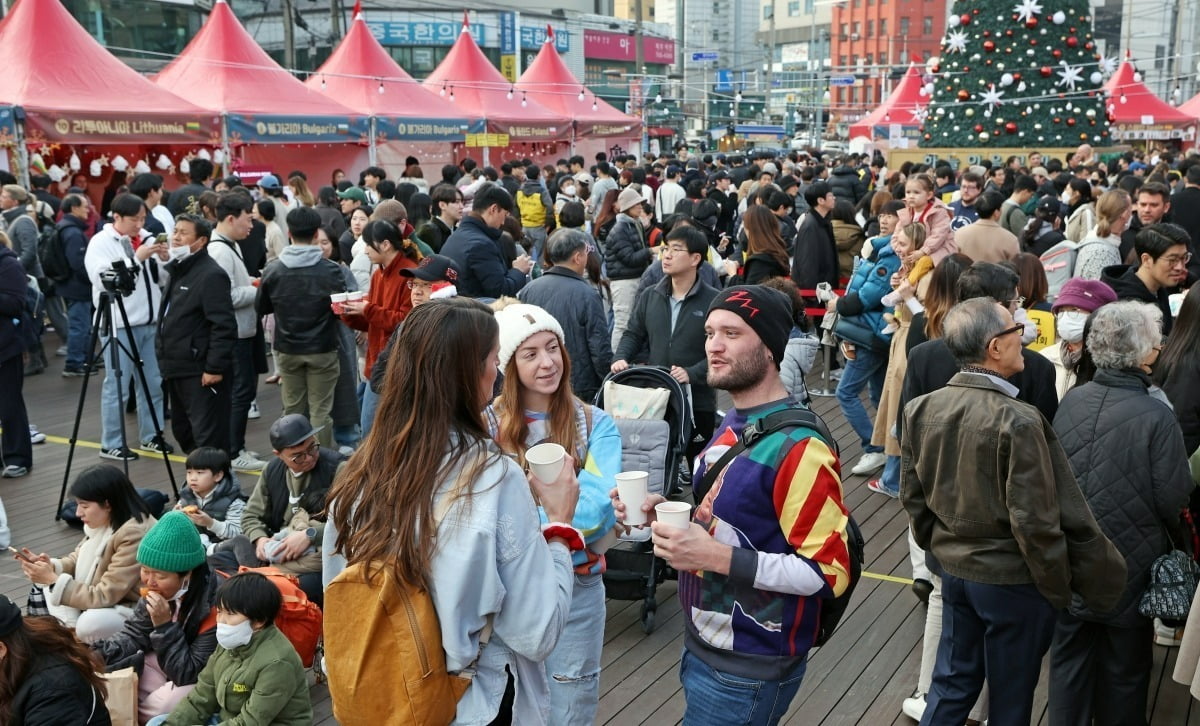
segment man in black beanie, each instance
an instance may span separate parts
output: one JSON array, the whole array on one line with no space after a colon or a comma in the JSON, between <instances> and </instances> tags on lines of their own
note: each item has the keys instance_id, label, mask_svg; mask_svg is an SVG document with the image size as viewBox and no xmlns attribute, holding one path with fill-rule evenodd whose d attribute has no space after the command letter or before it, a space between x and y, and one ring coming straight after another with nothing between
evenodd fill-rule
<instances>
[{"instance_id":1,"label":"man in black beanie","mask_svg":"<svg viewBox=\"0 0 1200 726\"><path fill-rule=\"evenodd\" d=\"M843 501L836 446L816 414L786 411L799 406L783 385L778 372L792 325L791 306L784 293L760 286L735 286L721 291L710 304L705 323L708 384L729 391L734 405L697 461L693 483L704 491L687 530L656 522L653 506L663 498L651 495L642 507L652 522L654 551L679 572L679 592L685 624L681 679L687 705L683 723L709 723L715 710L737 709L747 723L767 723L785 712L801 686L807 653L814 646L823 600L841 595L849 585L851 568L846 532L848 514ZM750 706L720 685L733 679L759 695ZM748 447L741 446L742 432L753 424L765 432ZM781 412L789 423L775 430L763 419Z\"/></svg>"}]
</instances>

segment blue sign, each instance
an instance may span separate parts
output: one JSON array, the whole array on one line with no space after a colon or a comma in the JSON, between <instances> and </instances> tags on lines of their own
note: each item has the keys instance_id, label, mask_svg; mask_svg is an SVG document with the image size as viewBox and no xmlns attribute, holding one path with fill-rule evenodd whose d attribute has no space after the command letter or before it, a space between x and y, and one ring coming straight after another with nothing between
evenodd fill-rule
<instances>
[{"instance_id":1,"label":"blue sign","mask_svg":"<svg viewBox=\"0 0 1200 726\"><path fill-rule=\"evenodd\" d=\"M543 24L538 26L528 26L520 28L521 48L529 50L539 50L546 39L546 28ZM568 31L555 28L554 35L555 47L558 52L563 53L570 51L570 36ZM502 55L506 52L502 48Z\"/></svg>"},{"instance_id":2,"label":"blue sign","mask_svg":"<svg viewBox=\"0 0 1200 726\"><path fill-rule=\"evenodd\" d=\"M691 60L694 62L700 62L717 61L719 57L718 51L699 51L691 53Z\"/></svg>"},{"instance_id":3,"label":"blue sign","mask_svg":"<svg viewBox=\"0 0 1200 726\"><path fill-rule=\"evenodd\" d=\"M747 71L741 71L736 77L731 69L718 69L716 72L716 81L713 88L714 92L731 92L735 90L734 85L736 82L742 90L747 87Z\"/></svg>"},{"instance_id":4,"label":"blue sign","mask_svg":"<svg viewBox=\"0 0 1200 726\"><path fill-rule=\"evenodd\" d=\"M856 85L856 80L854 76L844 75L839 76L835 75L829 78L829 84L832 86L843 86L847 87Z\"/></svg>"},{"instance_id":5,"label":"blue sign","mask_svg":"<svg viewBox=\"0 0 1200 726\"><path fill-rule=\"evenodd\" d=\"M337 117L275 115L251 115L229 114L227 118L227 126L231 136L236 136L241 142L282 143L304 142L309 143L362 143L368 138L369 122L367 116Z\"/></svg>"},{"instance_id":6,"label":"blue sign","mask_svg":"<svg viewBox=\"0 0 1200 726\"><path fill-rule=\"evenodd\" d=\"M374 37L383 45L412 46L452 46L461 31L461 23L453 22L406 22L380 21L367 23L368 28ZM470 32L478 45L484 46L486 25L476 24L470 27Z\"/></svg>"},{"instance_id":7,"label":"blue sign","mask_svg":"<svg viewBox=\"0 0 1200 726\"><path fill-rule=\"evenodd\" d=\"M478 133L486 131L484 120L470 121L452 119L376 117L376 132L379 138L387 140L463 142L467 133Z\"/></svg>"},{"instance_id":8,"label":"blue sign","mask_svg":"<svg viewBox=\"0 0 1200 726\"><path fill-rule=\"evenodd\" d=\"M501 55L516 55L516 12L499 12L500 32L500 51ZM522 41L524 34L522 31Z\"/></svg>"}]
</instances>

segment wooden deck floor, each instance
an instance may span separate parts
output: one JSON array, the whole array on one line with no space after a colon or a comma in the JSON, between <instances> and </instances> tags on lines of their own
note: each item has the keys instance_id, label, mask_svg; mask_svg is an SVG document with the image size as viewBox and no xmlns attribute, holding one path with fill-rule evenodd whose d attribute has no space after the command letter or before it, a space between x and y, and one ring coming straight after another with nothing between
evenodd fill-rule
<instances>
[{"instance_id":1,"label":"wooden deck floor","mask_svg":"<svg viewBox=\"0 0 1200 726\"><path fill-rule=\"evenodd\" d=\"M904 514L897 501L869 492L862 477L846 478L846 502L859 521L867 541L867 575L861 583L840 629L827 646L812 653L804 683L784 723L792 724L913 724L900 714L900 702L914 690L919 666L925 610L908 588L909 567ZM682 618L673 582L660 587L656 630L648 636L641 631L639 602L612 601L608 603L598 724L677 724L683 716L684 701L677 674L682 642ZM51 437L49 442L35 448L35 468L30 476L17 480L0 480L0 492L7 510L14 545L57 555L74 548L80 533L54 520L54 509L65 472L68 446L81 380L58 378L59 358L45 375L26 379L25 398L32 422ZM1175 650L1156 646L1150 709L1151 723L1165 726L1200 725L1200 709L1184 687L1171 681ZM98 457L100 379L91 382L72 471L101 461ZM281 412L277 388L262 384L258 401L263 418L249 423L247 446L263 453L271 451L266 438L269 423ZM860 453L859 444L832 398L816 398L814 407L823 415L843 449L843 460L851 464ZM136 485L170 491L163 460L145 456L129 466ZM29 587L14 562L0 557L0 591L22 604ZM326 688L314 684L312 694L318 724L334 724ZM1038 723L1045 723L1045 671L1037 700ZM249 491L257 477L243 476L243 484ZM182 464L175 463L176 482L182 483ZM126 418L132 435L136 435L135 417Z\"/></svg>"}]
</instances>

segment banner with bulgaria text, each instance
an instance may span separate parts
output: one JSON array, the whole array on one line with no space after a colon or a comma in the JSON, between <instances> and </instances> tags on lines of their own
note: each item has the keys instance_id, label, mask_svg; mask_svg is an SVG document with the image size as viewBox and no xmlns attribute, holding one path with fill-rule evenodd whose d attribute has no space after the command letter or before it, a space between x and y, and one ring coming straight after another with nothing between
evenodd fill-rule
<instances>
[{"instance_id":1,"label":"banner with bulgaria text","mask_svg":"<svg viewBox=\"0 0 1200 726\"><path fill-rule=\"evenodd\" d=\"M214 114L190 117L175 115L147 113L125 114L108 111L62 113L42 110L26 109L25 134L27 143L34 144L43 142L78 143L182 143L186 144L207 143L220 131L219 117Z\"/></svg>"},{"instance_id":2,"label":"banner with bulgaria text","mask_svg":"<svg viewBox=\"0 0 1200 726\"><path fill-rule=\"evenodd\" d=\"M467 134L475 134L483 131L485 125L482 119L474 121L451 119L423 118L419 119L395 117L377 116L376 121L376 141L381 143L391 140L416 141L441 141L453 143L462 143Z\"/></svg>"},{"instance_id":3,"label":"banner with bulgaria text","mask_svg":"<svg viewBox=\"0 0 1200 726\"><path fill-rule=\"evenodd\" d=\"M227 119L229 139L232 144L265 143L369 143L369 118L365 116L357 117L335 117L276 115L242 115L230 114Z\"/></svg>"}]
</instances>

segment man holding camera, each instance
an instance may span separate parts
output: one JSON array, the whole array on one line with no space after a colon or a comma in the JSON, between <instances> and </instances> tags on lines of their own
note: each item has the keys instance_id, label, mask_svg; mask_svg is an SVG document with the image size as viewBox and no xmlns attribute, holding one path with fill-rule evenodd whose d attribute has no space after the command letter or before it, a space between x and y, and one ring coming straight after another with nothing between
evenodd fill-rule
<instances>
[{"instance_id":1,"label":"man holding camera","mask_svg":"<svg viewBox=\"0 0 1200 726\"><path fill-rule=\"evenodd\" d=\"M135 345L150 393L149 400L139 385L137 395L140 447L147 450L170 453L174 450L157 432L153 412L159 416L163 410L162 389L155 348L156 318L162 295L161 286L165 278L159 265L167 260L167 244L152 237L143 227L147 213L144 201L132 194L125 193L117 196L111 204L113 222L107 224L89 242L84 262L88 278L92 283L93 303L99 308L101 294L107 292L110 298L122 297L128 320L123 320L114 300L109 303L113 330L117 331L121 358L119 380L113 365L107 368L102 388L101 411L102 422L101 457L121 462L139 458L122 440L124 408L118 394L127 391L137 363L132 359L130 345ZM109 330L101 329L102 340L107 343Z\"/></svg>"}]
</instances>

